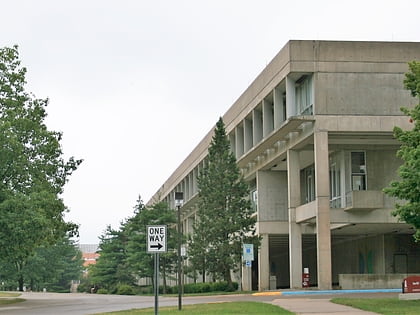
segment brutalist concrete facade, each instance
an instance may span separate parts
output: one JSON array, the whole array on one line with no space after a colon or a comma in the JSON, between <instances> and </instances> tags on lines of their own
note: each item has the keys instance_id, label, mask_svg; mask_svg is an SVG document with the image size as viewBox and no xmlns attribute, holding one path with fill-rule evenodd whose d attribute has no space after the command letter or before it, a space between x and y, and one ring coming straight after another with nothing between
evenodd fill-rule
<instances>
[{"instance_id":1,"label":"brutalist concrete facade","mask_svg":"<svg viewBox=\"0 0 420 315\"><path fill-rule=\"evenodd\" d=\"M393 129L395 125L406 129L413 128L408 119L400 110L401 106L413 106L417 103L403 87L404 74L408 71L407 61L420 60L420 42L370 42L306 41L288 42L249 87L228 110L223 116L231 146L244 177L250 183L252 200L258 217L257 228L262 242L251 268L243 267L243 288L264 290L282 287L298 288L302 286L302 270L309 267L311 285L327 290L339 282L339 274L403 274L420 272L420 248L412 239L413 228L397 220L392 214L396 200L385 195L381 190L397 177L397 169L402 162L395 156L400 144L393 138ZM205 159L212 134L212 129L155 194L148 203L164 200L174 207L174 191L184 192L185 203L182 209L183 233L191 233L196 214L195 207L198 192L196 179Z\"/></svg>"}]
</instances>

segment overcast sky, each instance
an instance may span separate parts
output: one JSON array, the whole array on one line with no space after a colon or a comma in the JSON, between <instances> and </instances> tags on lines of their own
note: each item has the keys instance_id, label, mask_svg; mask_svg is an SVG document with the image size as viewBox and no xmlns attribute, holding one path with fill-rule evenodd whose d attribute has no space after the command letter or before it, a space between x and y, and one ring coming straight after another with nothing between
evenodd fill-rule
<instances>
[{"instance_id":1,"label":"overcast sky","mask_svg":"<svg viewBox=\"0 0 420 315\"><path fill-rule=\"evenodd\" d=\"M139 194L146 203L163 183L283 46L291 39L399 41L420 41L419 11L420 0L332 1L207 0L128 1L84 0L61 1L53 0L0 0L0 47L19 45L21 63L27 67L27 91L34 93L37 98L50 98L47 123L50 129L64 132L62 144L66 157L74 156L85 160L65 187L64 200L70 211L65 218L80 224L80 243L98 243L107 225L118 228L121 221L133 215L133 209Z\"/></svg>"}]
</instances>

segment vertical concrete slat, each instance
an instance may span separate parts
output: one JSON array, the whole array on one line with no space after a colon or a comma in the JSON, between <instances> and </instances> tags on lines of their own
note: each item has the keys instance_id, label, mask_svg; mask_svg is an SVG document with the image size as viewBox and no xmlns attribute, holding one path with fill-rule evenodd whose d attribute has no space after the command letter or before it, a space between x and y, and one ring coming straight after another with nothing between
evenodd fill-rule
<instances>
[{"instance_id":1,"label":"vertical concrete slat","mask_svg":"<svg viewBox=\"0 0 420 315\"><path fill-rule=\"evenodd\" d=\"M323 290L332 289L331 244L330 217L330 206L329 201L330 197L329 178L329 165L328 142L328 132L317 130L314 134L314 148L316 200L316 222L317 244L317 256L318 288Z\"/></svg>"},{"instance_id":2,"label":"vertical concrete slat","mask_svg":"<svg viewBox=\"0 0 420 315\"><path fill-rule=\"evenodd\" d=\"M239 159L244 153L244 134L243 127L242 125L236 127L235 132L236 154L237 159Z\"/></svg>"},{"instance_id":3,"label":"vertical concrete slat","mask_svg":"<svg viewBox=\"0 0 420 315\"><path fill-rule=\"evenodd\" d=\"M262 129L263 131L262 122L262 115L260 110L254 109L253 112L253 141L254 145L258 144L262 139L263 135Z\"/></svg>"},{"instance_id":4,"label":"vertical concrete slat","mask_svg":"<svg viewBox=\"0 0 420 315\"><path fill-rule=\"evenodd\" d=\"M290 279L290 288L300 288L302 284L302 234L300 225L296 223L296 207L300 205L300 170L299 155L297 151L289 150L287 152L288 189L289 229L289 245Z\"/></svg>"},{"instance_id":5,"label":"vertical concrete slat","mask_svg":"<svg viewBox=\"0 0 420 315\"><path fill-rule=\"evenodd\" d=\"M296 98L295 85L295 81L287 75L286 80L286 112L287 118L289 118L296 115Z\"/></svg>"},{"instance_id":6,"label":"vertical concrete slat","mask_svg":"<svg viewBox=\"0 0 420 315\"><path fill-rule=\"evenodd\" d=\"M244 151L245 153L249 151L253 146L253 140L252 121L249 119L244 119Z\"/></svg>"},{"instance_id":7,"label":"vertical concrete slat","mask_svg":"<svg viewBox=\"0 0 420 315\"><path fill-rule=\"evenodd\" d=\"M276 87L273 92L274 112L274 129L278 129L285 120L285 118L283 112L283 96L281 90L277 87Z\"/></svg>"},{"instance_id":8,"label":"vertical concrete slat","mask_svg":"<svg viewBox=\"0 0 420 315\"><path fill-rule=\"evenodd\" d=\"M262 106L263 110L263 136L264 138L268 136L271 132L273 129L273 119L272 104L266 100L264 98Z\"/></svg>"}]
</instances>

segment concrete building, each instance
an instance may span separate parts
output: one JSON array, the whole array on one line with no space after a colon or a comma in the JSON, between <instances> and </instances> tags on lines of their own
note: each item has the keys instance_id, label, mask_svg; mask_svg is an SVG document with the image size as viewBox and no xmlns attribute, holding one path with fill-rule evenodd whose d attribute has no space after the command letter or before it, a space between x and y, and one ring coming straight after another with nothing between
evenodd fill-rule
<instances>
[{"instance_id":1,"label":"concrete building","mask_svg":"<svg viewBox=\"0 0 420 315\"><path fill-rule=\"evenodd\" d=\"M395 274L399 288L401 274L420 272L420 247L412 240L413 228L391 215L396 201L381 191L397 176L397 169L402 162L395 156L400 144L393 138L394 125L408 129L413 126L400 110L401 106L413 106L417 103L403 87L404 73L408 71L407 61L420 60L420 43L407 42L289 41L223 116L232 149L245 179L249 182L258 220L257 227L262 242L251 268L243 268L243 278L253 280L243 282L244 287L262 290L286 287L302 288L302 270L309 267L311 284L321 289L330 289L333 285L362 287L368 276L376 275L374 282L387 286L394 286L389 277ZM185 201L182 211L183 233L192 233L197 195L197 175L207 155L207 149L213 134L212 129L148 202L165 201L174 207L174 191L183 192Z\"/></svg>"}]
</instances>

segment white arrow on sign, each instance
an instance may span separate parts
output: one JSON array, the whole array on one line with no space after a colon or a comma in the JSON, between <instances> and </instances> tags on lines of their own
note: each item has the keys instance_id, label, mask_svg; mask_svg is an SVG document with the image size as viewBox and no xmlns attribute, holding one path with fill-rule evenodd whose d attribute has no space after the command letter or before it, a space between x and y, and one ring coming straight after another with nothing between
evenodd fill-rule
<instances>
[{"instance_id":1,"label":"white arrow on sign","mask_svg":"<svg viewBox=\"0 0 420 315\"><path fill-rule=\"evenodd\" d=\"M166 232L167 228L166 225L159 225L157 226L147 226L147 252L152 253L156 253L165 252L167 251L166 240Z\"/></svg>"}]
</instances>

